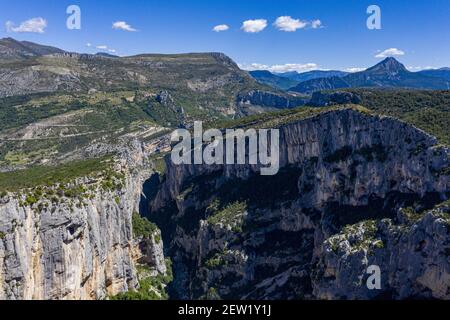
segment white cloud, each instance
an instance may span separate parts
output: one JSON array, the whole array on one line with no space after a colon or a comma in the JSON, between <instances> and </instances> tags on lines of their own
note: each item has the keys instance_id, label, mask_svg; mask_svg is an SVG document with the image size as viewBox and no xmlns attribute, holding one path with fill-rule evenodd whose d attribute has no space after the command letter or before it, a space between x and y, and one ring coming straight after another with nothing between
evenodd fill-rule
<instances>
[{"instance_id":1,"label":"white cloud","mask_svg":"<svg viewBox=\"0 0 450 320\"><path fill-rule=\"evenodd\" d=\"M101 50L108 50L108 46L104 45L99 45L95 47L98 49Z\"/></svg>"},{"instance_id":2,"label":"white cloud","mask_svg":"<svg viewBox=\"0 0 450 320\"><path fill-rule=\"evenodd\" d=\"M358 72L366 70L366 68L356 67L351 67L344 69L344 71L352 73Z\"/></svg>"},{"instance_id":3,"label":"white cloud","mask_svg":"<svg viewBox=\"0 0 450 320\"><path fill-rule=\"evenodd\" d=\"M137 30L129 25L129 24L124 21L116 21L118 22L114 22L112 26L113 29L126 31L131 32L136 32Z\"/></svg>"},{"instance_id":4,"label":"white cloud","mask_svg":"<svg viewBox=\"0 0 450 320\"><path fill-rule=\"evenodd\" d=\"M220 32L229 30L229 26L225 24L220 24L222 25L216 25L212 30L215 32Z\"/></svg>"},{"instance_id":5,"label":"white cloud","mask_svg":"<svg viewBox=\"0 0 450 320\"><path fill-rule=\"evenodd\" d=\"M314 19L311 23L311 27L314 29L324 28L323 27L321 20L317 19L315 21Z\"/></svg>"},{"instance_id":6,"label":"white cloud","mask_svg":"<svg viewBox=\"0 0 450 320\"><path fill-rule=\"evenodd\" d=\"M299 29L305 28L308 24L306 21L302 21L299 19L294 19L290 16L281 16L276 19L276 20L274 24L275 27L279 30L287 32L293 32Z\"/></svg>"},{"instance_id":7,"label":"white cloud","mask_svg":"<svg viewBox=\"0 0 450 320\"><path fill-rule=\"evenodd\" d=\"M44 33L47 26L47 21L40 17L36 17L38 18L33 18L23 22L17 27L15 27L15 24L11 21L6 22L6 26L7 32L26 33L24 32L35 33Z\"/></svg>"},{"instance_id":8,"label":"white cloud","mask_svg":"<svg viewBox=\"0 0 450 320\"><path fill-rule=\"evenodd\" d=\"M267 20L263 19L257 19L255 20L248 20L244 21L241 28L244 32L251 33L257 33L263 30L267 27Z\"/></svg>"},{"instance_id":9,"label":"white cloud","mask_svg":"<svg viewBox=\"0 0 450 320\"><path fill-rule=\"evenodd\" d=\"M395 48L390 48L378 53L375 57L376 58L383 58L397 56L402 56L406 53L405 52L399 49Z\"/></svg>"},{"instance_id":10,"label":"white cloud","mask_svg":"<svg viewBox=\"0 0 450 320\"><path fill-rule=\"evenodd\" d=\"M437 69L436 67L428 66L423 67L421 66L409 66L405 67L410 71L415 72L415 71L430 70Z\"/></svg>"},{"instance_id":11,"label":"white cloud","mask_svg":"<svg viewBox=\"0 0 450 320\"><path fill-rule=\"evenodd\" d=\"M87 48L88 47L91 47L92 45L92 44L88 42L89 43L86 43Z\"/></svg>"},{"instance_id":12,"label":"white cloud","mask_svg":"<svg viewBox=\"0 0 450 320\"><path fill-rule=\"evenodd\" d=\"M275 73L279 73L290 72L295 71L300 73L318 69L318 65L314 63L298 64L293 63L274 65L269 65L254 63L250 64L243 64L238 66L242 69L247 71L262 70L266 70Z\"/></svg>"},{"instance_id":13,"label":"white cloud","mask_svg":"<svg viewBox=\"0 0 450 320\"><path fill-rule=\"evenodd\" d=\"M108 49L108 52L112 53L116 53L116 50L114 49Z\"/></svg>"}]
</instances>

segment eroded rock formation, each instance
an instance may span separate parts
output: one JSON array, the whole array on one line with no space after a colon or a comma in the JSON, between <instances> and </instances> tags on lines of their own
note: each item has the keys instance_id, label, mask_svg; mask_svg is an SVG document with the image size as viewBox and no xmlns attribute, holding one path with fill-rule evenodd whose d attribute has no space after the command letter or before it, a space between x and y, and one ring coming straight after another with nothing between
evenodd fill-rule
<instances>
[{"instance_id":1,"label":"eroded rock formation","mask_svg":"<svg viewBox=\"0 0 450 320\"><path fill-rule=\"evenodd\" d=\"M449 276L448 244L449 240L448 221L426 216L416 224L403 228L396 215L400 208L413 207L418 213L448 198L450 188L449 165L449 150L437 144L436 139L407 124L388 117L373 116L350 108L325 113L309 118L280 126L280 172L275 176L261 177L257 166L238 165L232 166L173 165L168 161L167 179L152 204L152 217L161 227L174 264L175 278L172 285L175 298L249 298L267 299L358 298L362 299L389 296L395 298L421 297L447 298L448 294L440 282ZM367 252L351 255L342 250L333 254L327 251L327 243L348 226L373 220L385 234L386 248L378 250L374 261L381 263L386 280L382 291L354 290L349 281L365 286L362 273ZM401 271L410 260L416 261L414 271ZM420 258L418 253L408 251L417 246L425 258ZM394 263L388 258L396 254Z\"/></svg>"}]
</instances>

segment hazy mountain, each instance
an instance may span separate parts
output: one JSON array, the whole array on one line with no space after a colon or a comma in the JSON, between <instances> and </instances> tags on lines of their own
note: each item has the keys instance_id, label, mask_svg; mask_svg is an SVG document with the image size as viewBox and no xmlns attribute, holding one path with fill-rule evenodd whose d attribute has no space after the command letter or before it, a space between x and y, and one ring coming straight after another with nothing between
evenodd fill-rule
<instances>
[{"instance_id":1,"label":"hazy mountain","mask_svg":"<svg viewBox=\"0 0 450 320\"><path fill-rule=\"evenodd\" d=\"M335 89L349 87L355 88L360 87L404 88L443 90L450 88L450 82L446 79L428 76L421 73L416 73L408 71L404 65L399 62L394 58L389 57L376 65L362 72L352 73L343 77L338 81L335 77L332 81L322 78L310 80L306 83L301 83L295 87L289 90L302 93L309 93L327 88L328 89Z\"/></svg>"},{"instance_id":2,"label":"hazy mountain","mask_svg":"<svg viewBox=\"0 0 450 320\"><path fill-rule=\"evenodd\" d=\"M280 73L276 74L276 75L294 80L298 82L301 82L319 78L341 77L343 77L349 74L350 73L342 71L334 70L329 70L325 71L321 70L312 70L314 71L304 72L305 73L292 72Z\"/></svg>"},{"instance_id":3,"label":"hazy mountain","mask_svg":"<svg viewBox=\"0 0 450 320\"><path fill-rule=\"evenodd\" d=\"M98 56L100 56L114 58L120 57L119 56L103 52L99 52L94 55Z\"/></svg>"},{"instance_id":4,"label":"hazy mountain","mask_svg":"<svg viewBox=\"0 0 450 320\"><path fill-rule=\"evenodd\" d=\"M307 94L309 94L317 91L335 89L348 88L351 86L347 82L342 79L344 78L336 77L332 77L328 78L322 78L314 79L302 82L293 88L288 90Z\"/></svg>"},{"instance_id":5,"label":"hazy mountain","mask_svg":"<svg viewBox=\"0 0 450 320\"><path fill-rule=\"evenodd\" d=\"M4 38L0 40L0 59L16 59L32 57L58 53L64 53L65 51L54 47L42 45L26 41L18 41L12 38Z\"/></svg>"},{"instance_id":6,"label":"hazy mountain","mask_svg":"<svg viewBox=\"0 0 450 320\"><path fill-rule=\"evenodd\" d=\"M278 89L287 90L297 85L302 82L320 78L342 77L348 74L347 72L331 70L332 71L327 71L317 70L301 73L296 72L274 73L264 70L258 70L254 71L250 71L249 74L259 82L273 87Z\"/></svg>"},{"instance_id":7,"label":"hazy mountain","mask_svg":"<svg viewBox=\"0 0 450 320\"><path fill-rule=\"evenodd\" d=\"M259 82L279 89L286 90L292 87L297 85L299 82L295 80L290 79L286 77L279 76L268 71L262 70L259 70L255 71L251 71L249 72L251 76Z\"/></svg>"},{"instance_id":8,"label":"hazy mountain","mask_svg":"<svg viewBox=\"0 0 450 320\"><path fill-rule=\"evenodd\" d=\"M439 69L435 69L425 70L418 72L417 73L422 75L432 77L445 79L448 81L450 81L450 68L441 68Z\"/></svg>"}]
</instances>

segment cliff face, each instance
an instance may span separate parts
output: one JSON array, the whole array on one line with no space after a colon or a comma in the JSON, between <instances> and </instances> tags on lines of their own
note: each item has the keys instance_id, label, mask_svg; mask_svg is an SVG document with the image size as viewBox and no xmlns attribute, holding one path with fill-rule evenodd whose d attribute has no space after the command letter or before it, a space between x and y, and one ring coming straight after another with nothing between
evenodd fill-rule
<instances>
[{"instance_id":1,"label":"cliff face","mask_svg":"<svg viewBox=\"0 0 450 320\"><path fill-rule=\"evenodd\" d=\"M375 298L381 293L377 290L369 290L366 285L368 276L367 271L370 265L379 266L381 271L380 284L384 298L395 298L402 299L415 298L438 299L450 299L450 265L449 261L450 239L450 203L435 209L424 212L418 217L411 217L403 210L399 210L397 219L384 219L380 221L368 221L347 227L340 233L327 239L324 244L324 251L317 265L313 279L314 295L321 299L360 299Z\"/></svg>"},{"instance_id":2,"label":"cliff face","mask_svg":"<svg viewBox=\"0 0 450 320\"><path fill-rule=\"evenodd\" d=\"M237 104L242 107L249 106L260 106L280 109L297 107L305 104L308 98L294 96L292 95L272 92L257 90L252 90L243 94L240 94L237 98Z\"/></svg>"},{"instance_id":3,"label":"cliff face","mask_svg":"<svg viewBox=\"0 0 450 320\"><path fill-rule=\"evenodd\" d=\"M0 199L0 299L102 299L129 290L137 288L138 282L135 265L138 262L165 272L165 264L162 256L162 243L156 242L153 236L146 239L133 237L132 212L137 211L143 182L139 175L132 175L118 163L114 170L120 173L120 178L113 178L114 187L106 186L98 181L98 177L84 177L70 185L39 189L42 198L25 194L10 194ZM70 190L77 190L72 196L68 195Z\"/></svg>"},{"instance_id":4,"label":"cliff face","mask_svg":"<svg viewBox=\"0 0 450 320\"><path fill-rule=\"evenodd\" d=\"M331 257L327 250L326 241L343 231L346 227L367 221L379 221L390 218L393 224L401 224L397 217L398 209L410 206L420 212L447 198L450 190L449 163L449 150L437 145L434 138L411 126L391 118L372 116L350 109L322 113L317 116L280 126L280 171L277 175L261 177L256 166L173 166L169 160L166 180L152 204L151 216L162 228L164 239L171 239L169 251L174 264L175 278L172 286L175 296L181 298L256 298L273 299L342 298L351 296L347 288L331 290L336 282L341 286L350 281L363 285L362 265L355 269L359 256L349 257L343 252ZM449 233L437 225L440 234L435 236L432 221L425 219L420 228L428 230L427 245L434 258L413 272L404 274L394 274L387 255L405 250L395 266L399 271L415 256L405 251L424 239L421 234L398 227L404 240L394 239L394 233L385 235L389 240L383 254L385 258L377 260L383 267L384 277L398 279L384 282L383 291L362 290L352 297L365 298L380 297L388 293L394 298L418 296L427 297L442 297L443 288L437 288L439 281L427 281L434 275L440 279L447 279L449 273L448 250ZM351 258L356 261L352 265L344 262ZM440 260L435 266L431 261Z\"/></svg>"}]
</instances>

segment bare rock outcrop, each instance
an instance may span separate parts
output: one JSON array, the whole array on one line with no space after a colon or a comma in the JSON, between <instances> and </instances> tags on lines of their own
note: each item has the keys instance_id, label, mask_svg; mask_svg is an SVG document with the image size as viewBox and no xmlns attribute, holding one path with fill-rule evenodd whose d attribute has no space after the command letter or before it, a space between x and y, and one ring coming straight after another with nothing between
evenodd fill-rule
<instances>
[{"instance_id":1,"label":"bare rock outcrop","mask_svg":"<svg viewBox=\"0 0 450 320\"><path fill-rule=\"evenodd\" d=\"M412 206L419 212L428 209L448 198L450 194L449 149L438 145L435 138L412 126L392 118L375 116L349 108L345 108L280 125L280 170L277 175L260 177L258 166L240 165L173 165L168 158L166 179L152 204L151 218L162 226L163 237L172 239L168 251L173 261L175 274L173 286L177 298L311 299L316 298L374 298L374 293L368 294L363 290L345 294L350 282L366 286L361 280L366 274L361 259L365 259L365 252L347 256L345 252L338 255L328 252L327 242L350 226L369 221L385 226L386 249L379 251L384 275L390 282L388 286L393 298L447 298L446 289L435 285L447 277L449 268L448 251L449 236L441 220L427 216L414 227L403 228L397 217L397 210ZM417 258L418 265L414 272L402 271L409 261ZM409 251L423 240L426 244L420 253ZM395 261L389 260L389 255L398 257ZM426 254L428 258L418 258L419 254Z\"/></svg>"}]
</instances>

